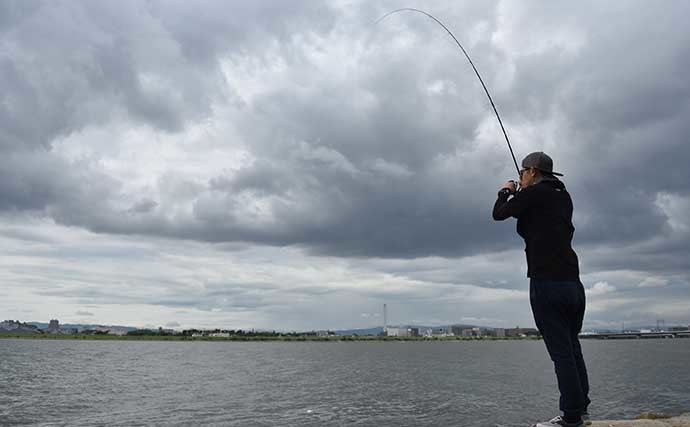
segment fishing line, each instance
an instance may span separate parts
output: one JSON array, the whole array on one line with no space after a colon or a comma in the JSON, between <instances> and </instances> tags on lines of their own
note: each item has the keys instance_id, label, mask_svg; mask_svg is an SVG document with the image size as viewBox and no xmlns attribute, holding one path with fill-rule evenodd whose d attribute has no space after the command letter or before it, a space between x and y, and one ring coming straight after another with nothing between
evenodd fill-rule
<instances>
[{"instance_id":1,"label":"fishing line","mask_svg":"<svg viewBox=\"0 0 690 427\"><path fill-rule=\"evenodd\" d=\"M387 13L377 20L374 24L377 24L389 16L396 13L405 11L416 12L424 15L436 22L439 25L451 36L471 65L483 88L489 100L500 126L508 146L514 164L519 176L519 168L511 145L508 136L496 107L492 98L482 78L467 52L452 32L438 19L429 13L419 9L411 8L400 8Z\"/></svg>"}]
</instances>

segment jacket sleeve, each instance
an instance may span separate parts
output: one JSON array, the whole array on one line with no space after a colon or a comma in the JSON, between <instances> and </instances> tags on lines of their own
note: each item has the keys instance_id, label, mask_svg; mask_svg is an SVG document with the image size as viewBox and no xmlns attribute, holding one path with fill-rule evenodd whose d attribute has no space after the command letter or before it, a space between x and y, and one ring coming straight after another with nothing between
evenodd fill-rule
<instances>
[{"instance_id":1,"label":"jacket sleeve","mask_svg":"<svg viewBox=\"0 0 690 427\"><path fill-rule=\"evenodd\" d=\"M533 191L528 187L518 192L509 200L509 195L499 193L498 198L495 203L493 210L493 219L497 221L505 220L511 216L517 218L526 210L530 203Z\"/></svg>"}]
</instances>

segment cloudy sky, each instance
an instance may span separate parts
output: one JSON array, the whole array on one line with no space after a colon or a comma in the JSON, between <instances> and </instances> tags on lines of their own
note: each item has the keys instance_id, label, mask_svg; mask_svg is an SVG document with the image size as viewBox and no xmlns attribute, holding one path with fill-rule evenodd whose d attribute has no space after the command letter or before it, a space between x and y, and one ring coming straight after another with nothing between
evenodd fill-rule
<instances>
[{"instance_id":1,"label":"cloudy sky","mask_svg":"<svg viewBox=\"0 0 690 427\"><path fill-rule=\"evenodd\" d=\"M550 153L575 201L576 248L588 297L585 327L616 327L625 324L690 324L690 42L688 2L571 2L250 1L4 1L0 3L0 313L2 319L157 326L294 329L368 327L382 324L382 303L388 303L390 323L469 323L493 326L532 326L522 239L516 235L514 221L494 222L490 217L497 189L516 172L486 96L464 57L444 31L422 15L400 12L375 25L379 16L398 7L423 7L446 23L468 50L493 95L519 159L534 150Z\"/></svg>"}]
</instances>

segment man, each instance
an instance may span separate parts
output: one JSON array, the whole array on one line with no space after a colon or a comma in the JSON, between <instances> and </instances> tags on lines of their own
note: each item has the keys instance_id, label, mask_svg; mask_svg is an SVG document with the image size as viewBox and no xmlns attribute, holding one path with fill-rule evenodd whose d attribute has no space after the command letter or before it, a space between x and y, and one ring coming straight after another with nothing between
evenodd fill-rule
<instances>
[{"instance_id":1,"label":"man","mask_svg":"<svg viewBox=\"0 0 690 427\"><path fill-rule=\"evenodd\" d=\"M493 219L504 220L510 217L517 217L517 232L525 240L528 271L527 275L530 279L530 301L535 323L541 334L554 365L560 394L560 409L564 414L549 421L537 423L535 427L582 427L585 423L590 424L587 412L589 387L587 374L578 337L581 330L585 307L585 292L579 277L578 258L571 246L574 230L572 219L573 206L571 198L564 185L557 177L563 175L553 171L553 160L543 152L534 152L524 158L520 175L520 191L516 191L514 182L508 181L499 192L493 211Z\"/></svg>"}]
</instances>

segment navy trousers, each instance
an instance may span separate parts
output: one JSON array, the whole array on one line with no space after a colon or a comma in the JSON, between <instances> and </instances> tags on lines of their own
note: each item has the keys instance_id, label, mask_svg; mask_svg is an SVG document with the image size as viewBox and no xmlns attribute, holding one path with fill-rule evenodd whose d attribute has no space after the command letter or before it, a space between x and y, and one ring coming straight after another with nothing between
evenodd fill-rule
<instances>
[{"instance_id":1,"label":"navy trousers","mask_svg":"<svg viewBox=\"0 0 690 427\"><path fill-rule=\"evenodd\" d=\"M584 287L580 281L562 281L531 279L530 284L530 302L536 325L542 336L551 359L554 364L560 395L560 409L566 417L579 417L587 408L590 403L589 396L589 386L587 372L578 336L581 330L585 309L585 298Z\"/></svg>"}]
</instances>

